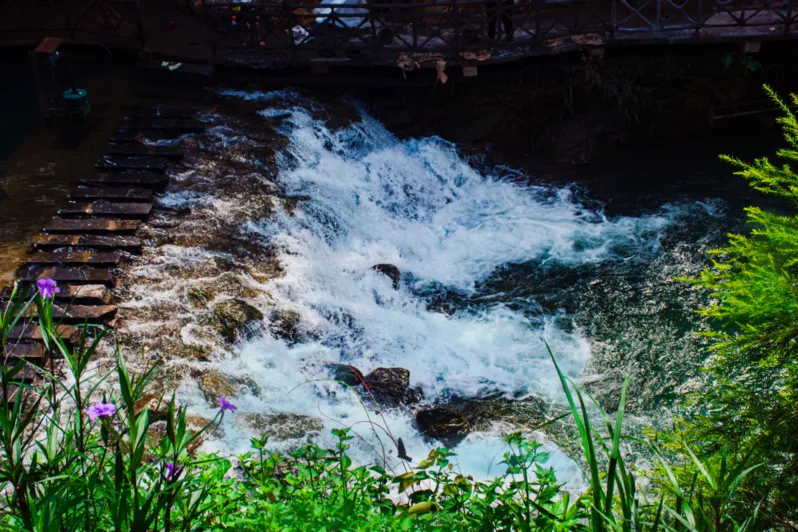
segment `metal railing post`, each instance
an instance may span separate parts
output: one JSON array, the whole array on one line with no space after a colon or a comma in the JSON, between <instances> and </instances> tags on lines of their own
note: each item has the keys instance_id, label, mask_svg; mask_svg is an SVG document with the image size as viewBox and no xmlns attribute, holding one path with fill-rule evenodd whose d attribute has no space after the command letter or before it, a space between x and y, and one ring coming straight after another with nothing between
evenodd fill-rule
<instances>
[{"instance_id":1,"label":"metal railing post","mask_svg":"<svg viewBox=\"0 0 798 532\"><path fill-rule=\"evenodd\" d=\"M617 0L612 0L611 4L610 23L610 31L609 40L614 41L615 37L617 18Z\"/></svg>"},{"instance_id":2,"label":"metal railing post","mask_svg":"<svg viewBox=\"0 0 798 532\"><path fill-rule=\"evenodd\" d=\"M656 0L656 22L655 26L658 31L662 29L662 0Z\"/></svg>"},{"instance_id":3,"label":"metal railing post","mask_svg":"<svg viewBox=\"0 0 798 532\"><path fill-rule=\"evenodd\" d=\"M700 31L704 24L703 0L698 0L698 13L695 33L695 37L698 38Z\"/></svg>"},{"instance_id":4,"label":"metal railing post","mask_svg":"<svg viewBox=\"0 0 798 532\"><path fill-rule=\"evenodd\" d=\"M461 45L460 18L459 6L457 0L454 0L452 8L452 15L451 20L453 21L455 34L455 54L459 56L462 49Z\"/></svg>"},{"instance_id":5,"label":"metal railing post","mask_svg":"<svg viewBox=\"0 0 798 532\"><path fill-rule=\"evenodd\" d=\"M371 2L367 2L363 5L367 7L371 28L373 55L373 59L376 64L378 56L380 54L381 44L378 40L377 32L376 27L376 12L374 8L375 7Z\"/></svg>"}]
</instances>

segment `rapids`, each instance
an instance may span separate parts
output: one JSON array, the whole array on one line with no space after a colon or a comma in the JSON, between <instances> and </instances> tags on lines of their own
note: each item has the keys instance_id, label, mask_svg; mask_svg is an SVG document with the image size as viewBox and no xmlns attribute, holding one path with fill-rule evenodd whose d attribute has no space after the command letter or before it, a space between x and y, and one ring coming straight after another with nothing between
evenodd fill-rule
<instances>
[{"instance_id":1,"label":"rapids","mask_svg":"<svg viewBox=\"0 0 798 532\"><path fill-rule=\"evenodd\" d=\"M667 403L676 386L687 386L700 362L696 341L684 332L695 324L688 307L698 297L670 281L674 275L695 272L704 264L700 252L722 233L725 203L713 198L675 199L631 215L609 215L580 185L538 183L512 169L486 166L460 156L456 146L438 138L399 140L361 108L352 112L360 118L342 126L327 123L324 105L291 92L227 92L237 111L205 116L210 130L200 138L179 139L194 150L160 202L170 212L150 225L156 243L133 272L125 326L138 337L130 346L175 351L170 363L180 368L179 395L197 416L212 417L216 407L201 386L209 367L232 383L237 410L205 447L227 453L246 452L257 425L243 420L292 419L296 426L271 442L275 448L289 448L309 431L323 444L331 442L330 429L351 425L361 438L353 441L354 452L361 461L383 460L390 468L399 464L387 434L404 440L409 455L420 460L434 445L417 432L410 409L396 408L379 415L353 393L330 381L325 362L345 362L367 373L377 367L404 367L425 393L424 404L442 404L453 398L506 397L562 407L562 391L544 342L548 343L568 376L591 384L599 397L610 402L621 373L640 375L631 404L643 420ZM469 435L456 449L461 471L485 478L500 472L501 436L514 429L509 420L497 419ZM234 346L223 346L208 329L213 299L240 298L264 312L264 321ZM582 484L578 466L543 433L535 434L549 449L560 480L575 488ZM271 333L276 311L292 311L298 318L298 342ZM389 278L370 269L375 263L395 264L403 274L396 291ZM665 378L650 364L674 364L667 351L676 348L684 357ZM184 354L186 344L202 354L192 361ZM154 340L160 335L175 339L170 348Z\"/></svg>"}]
</instances>

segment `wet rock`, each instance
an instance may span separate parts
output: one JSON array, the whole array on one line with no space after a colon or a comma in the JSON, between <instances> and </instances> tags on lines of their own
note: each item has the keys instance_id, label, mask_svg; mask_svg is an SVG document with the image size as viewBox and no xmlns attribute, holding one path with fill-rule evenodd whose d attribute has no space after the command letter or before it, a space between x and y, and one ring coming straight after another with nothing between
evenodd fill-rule
<instances>
[{"instance_id":1,"label":"wet rock","mask_svg":"<svg viewBox=\"0 0 798 532\"><path fill-rule=\"evenodd\" d=\"M360 370L353 366L342 364L327 364L326 366L329 371L332 378L345 384L351 386L358 386L362 384L364 377Z\"/></svg>"},{"instance_id":2,"label":"wet rock","mask_svg":"<svg viewBox=\"0 0 798 532\"><path fill-rule=\"evenodd\" d=\"M418 402L424 397L423 391L419 386L409 387L409 370L402 368L397 367L393 368L377 368L363 378L370 393L366 394L367 398L373 397L382 406L391 407Z\"/></svg>"},{"instance_id":3,"label":"wet rock","mask_svg":"<svg viewBox=\"0 0 798 532\"><path fill-rule=\"evenodd\" d=\"M289 413L269 414L253 413L249 412L236 416L233 423L236 426L249 429L262 436L268 435L272 441L279 441L303 438L309 435L318 433L324 428L321 420L314 417Z\"/></svg>"},{"instance_id":4,"label":"wet rock","mask_svg":"<svg viewBox=\"0 0 798 532\"><path fill-rule=\"evenodd\" d=\"M239 391L239 387L226 377L217 371L209 371L198 377L198 384L200 389L204 394L209 403L213 406L218 406L218 398L223 397L230 398L236 395Z\"/></svg>"},{"instance_id":5,"label":"wet rock","mask_svg":"<svg viewBox=\"0 0 798 532\"><path fill-rule=\"evenodd\" d=\"M136 416L145 411L149 411L149 417L152 422L166 420L168 415L169 403L169 398L165 397L163 398L159 395L153 393L142 395L134 404L134 411Z\"/></svg>"},{"instance_id":6,"label":"wet rock","mask_svg":"<svg viewBox=\"0 0 798 532\"><path fill-rule=\"evenodd\" d=\"M233 298L245 299L258 297L262 292L249 285L248 281L241 273L225 272L218 276L208 280L203 280L201 285L192 287L187 293L187 297L191 294L198 299L204 297L207 301L211 301L219 296L223 294Z\"/></svg>"},{"instance_id":7,"label":"wet rock","mask_svg":"<svg viewBox=\"0 0 798 532\"><path fill-rule=\"evenodd\" d=\"M495 428L496 423L507 423L515 427L521 427L533 429L539 426L554 414L549 412L544 401L534 397L509 398L500 393L477 398L451 397L445 406L448 410L453 411L468 419L474 430L481 431L489 431Z\"/></svg>"},{"instance_id":8,"label":"wet rock","mask_svg":"<svg viewBox=\"0 0 798 532\"><path fill-rule=\"evenodd\" d=\"M398 289L399 285L401 274L399 269L395 265L384 263L374 265L371 269L381 273L387 276L392 280L394 289Z\"/></svg>"},{"instance_id":9,"label":"wet rock","mask_svg":"<svg viewBox=\"0 0 798 532\"><path fill-rule=\"evenodd\" d=\"M300 315L297 311L288 309L278 309L271 313L270 319L269 330L277 337L282 338L290 343L298 342L301 336L300 331Z\"/></svg>"},{"instance_id":10,"label":"wet rock","mask_svg":"<svg viewBox=\"0 0 798 532\"><path fill-rule=\"evenodd\" d=\"M446 315L451 316L455 314L457 309L454 305L446 301L442 300L434 301L429 303L428 308L430 311L439 312Z\"/></svg>"},{"instance_id":11,"label":"wet rock","mask_svg":"<svg viewBox=\"0 0 798 532\"><path fill-rule=\"evenodd\" d=\"M463 415L449 408L442 407L425 410L422 410L416 413L416 422L420 431L431 438L437 439L450 448L455 446L464 439L470 430L470 423Z\"/></svg>"},{"instance_id":12,"label":"wet rock","mask_svg":"<svg viewBox=\"0 0 798 532\"><path fill-rule=\"evenodd\" d=\"M232 343L246 336L246 328L250 323L263 320L264 316L258 309L247 303L238 299L231 299L214 305L212 311L215 328L224 339Z\"/></svg>"},{"instance_id":13,"label":"wet rock","mask_svg":"<svg viewBox=\"0 0 798 532\"><path fill-rule=\"evenodd\" d=\"M407 369L398 367L388 368L379 367L374 370L365 377L365 382L370 389L399 394L403 394L407 390L409 383L409 377L410 373Z\"/></svg>"},{"instance_id":14,"label":"wet rock","mask_svg":"<svg viewBox=\"0 0 798 532\"><path fill-rule=\"evenodd\" d=\"M148 391L153 394L162 394L171 397L171 392L178 387L186 376L185 366L181 364L169 364L160 369L156 372L148 387Z\"/></svg>"},{"instance_id":15,"label":"wet rock","mask_svg":"<svg viewBox=\"0 0 798 532\"><path fill-rule=\"evenodd\" d=\"M197 308L203 307L211 298L211 295L207 291L202 288L198 287L187 289L186 294L186 298L189 303L192 307Z\"/></svg>"}]
</instances>

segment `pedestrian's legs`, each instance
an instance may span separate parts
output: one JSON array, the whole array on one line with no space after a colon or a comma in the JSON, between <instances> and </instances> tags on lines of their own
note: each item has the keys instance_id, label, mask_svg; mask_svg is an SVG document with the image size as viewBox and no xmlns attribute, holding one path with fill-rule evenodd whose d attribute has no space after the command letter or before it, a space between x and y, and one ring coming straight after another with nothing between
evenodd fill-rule
<instances>
[{"instance_id":1,"label":"pedestrian's legs","mask_svg":"<svg viewBox=\"0 0 798 532\"><path fill-rule=\"evenodd\" d=\"M496 36L498 18L499 2L501 0L495 0L495 1L486 3L484 4L486 8L487 20L488 27L487 28L488 37L492 40L495 40Z\"/></svg>"},{"instance_id":2,"label":"pedestrian's legs","mask_svg":"<svg viewBox=\"0 0 798 532\"><path fill-rule=\"evenodd\" d=\"M505 34L504 39L509 42L513 40L514 28L512 17L512 7L513 3L512 0L504 0L502 7L502 15L501 13L502 22Z\"/></svg>"}]
</instances>

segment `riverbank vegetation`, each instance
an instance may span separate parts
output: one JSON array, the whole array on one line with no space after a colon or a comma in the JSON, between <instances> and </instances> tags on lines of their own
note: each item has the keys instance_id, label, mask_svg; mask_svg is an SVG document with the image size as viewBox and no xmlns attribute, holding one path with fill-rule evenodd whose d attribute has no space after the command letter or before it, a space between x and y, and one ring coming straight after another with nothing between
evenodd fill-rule
<instances>
[{"instance_id":1,"label":"riverbank vegetation","mask_svg":"<svg viewBox=\"0 0 798 532\"><path fill-rule=\"evenodd\" d=\"M715 252L715 262L698 279L682 279L712 293L712 305L698 311L713 323L706 385L686 400L681 416L668 431L650 431L645 438L630 437L624 430L625 383L614 413L609 414L559 370L556 353L549 353L561 383L587 489L576 493L558 481L542 445L518 433L507 436L502 475L491 481L478 481L457 467L456 450L434 449L427 457L405 458L397 469L355 464L347 451L356 433L346 428L333 431L338 443L328 450L310 442L286 454L269 451L267 439L252 439L250 453L235 458L198 452L200 441L237 410L232 398L220 398L217 416L198 427L173 396L152 401L147 389L160 370L158 363L134 372L118 352L110 369L96 363L95 356L106 337L102 330L86 328L73 344L60 337L52 302L58 288L54 281L40 280L32 296L17 291L0 311L0 353L8 363L0 371L0 530L73 531L229 530L386 531L400 530L463 531L663 530L712 532L795 528L798 430L796 347L798 295L798 216L748 208L749 235L731 235L728 246ZM783 198L789 209L798 208L798 178L787 165L798 158L798 122L790 107L771 95L780 105L787 146L777 154L788 163L780 167L763 158L750 163L727 157L754 189ZM15 355L10 332L24 326L36 328L60 367L47 364L36 369L44 377L32 384L14 385L32 363ZM629 448L646 451L654 466L642 472L630 465ZM403 458L401 441L385 440Z\"/></svg>"}]
</instances>

